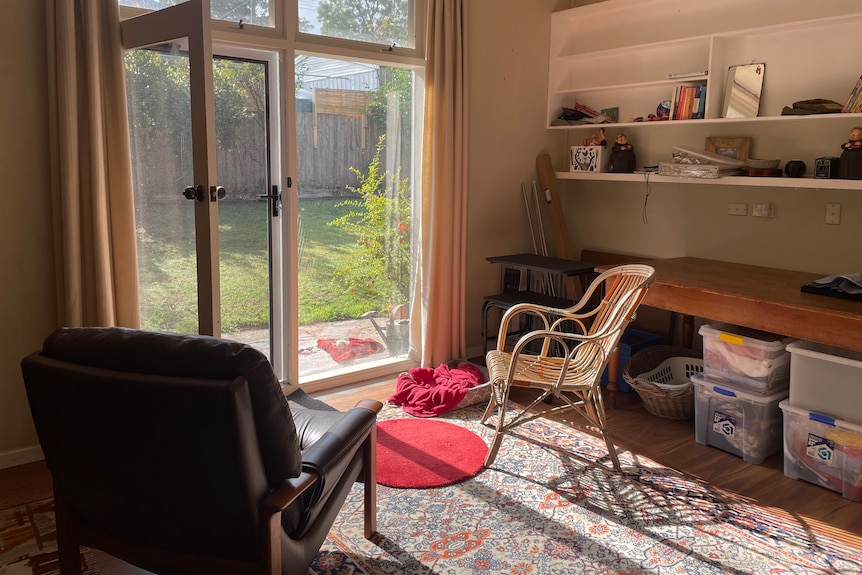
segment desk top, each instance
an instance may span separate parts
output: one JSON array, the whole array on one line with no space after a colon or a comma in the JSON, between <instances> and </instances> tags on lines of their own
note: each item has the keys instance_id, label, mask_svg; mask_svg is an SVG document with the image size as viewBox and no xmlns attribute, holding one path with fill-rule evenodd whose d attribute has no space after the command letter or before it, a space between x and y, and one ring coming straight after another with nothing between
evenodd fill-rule
<instances>
[{"instance_id":1,"label":"desk top","mask_svg":"<svg viewBox=\"0 0 862 575\"><path fill-rule=\"evenodd\" d=\"M801 292L800 287L824 275L688 257L643 261L656 269L656 281L645 297L643 304L689 315L748 327L791 337L862 352L862 302L845 300Z\"/></svg>"},{"instance_id":2,"label":"desk top","mask_svg":"<svg viewBox=\"0 0 862 575\"><path fill-rule=\"evenodd\" d=\"M520 267L532 270L557 274L564 276L569 276L585 274L593 272L596 264L527 253L518 254L501 256L493 256L485 259L491 263L508 265L514 267Z\"/></svg>"}]
</instances>

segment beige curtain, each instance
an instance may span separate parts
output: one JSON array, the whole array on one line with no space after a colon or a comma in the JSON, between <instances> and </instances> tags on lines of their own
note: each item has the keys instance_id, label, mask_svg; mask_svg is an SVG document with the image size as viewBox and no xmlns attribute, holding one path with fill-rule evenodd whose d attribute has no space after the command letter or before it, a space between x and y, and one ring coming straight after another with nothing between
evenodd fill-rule
<instances>
[{"instance_id":1,"label":"beige curtain","mask_svg":"<svg viewBox=\"0 0 862 575\"><path fill-rule=\"evenodd\" d=\"M116 0L47 0L49 97L49 120L51 155L51 190L54 213L55 245L59 322L71 326L93 325L138 327L140 323L134 219L122 52L119 34L118 6Z\"/></svg>"},{"instance_id":2,"label":"beige curtain","mask_svg":"<svg viewBox=\"0 0 862 575\"><path fill-rule=\"evenodd\" d=\"M424 129L421 197L420 201L421 221L416 289L413 300L413 318L421 317L421 323L413 328L413 335L422 365L433 367L450 359L464 358L466 354L465 329L466 205L468 117L467 48L466 44L467 12L466 0L429 0L429 34Z\"/></svg>"}]
</instances>

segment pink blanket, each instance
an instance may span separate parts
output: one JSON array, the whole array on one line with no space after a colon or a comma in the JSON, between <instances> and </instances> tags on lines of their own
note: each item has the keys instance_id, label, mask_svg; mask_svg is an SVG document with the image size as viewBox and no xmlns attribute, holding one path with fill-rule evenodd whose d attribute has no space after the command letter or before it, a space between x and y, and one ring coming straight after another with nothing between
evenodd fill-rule
<instances>
[{"instance_id":1,"label":"pink blanket","mask_svg":"<svg viewBox=\"0 0 862 575\"><path fill-rule=\"evenodd\" d=\"M398 376L395 394L389 398L388 402L400 405L405 412L417 417L434 417L445 413L455 408L464 399L467 390L479 384L483 378L481 371L474 365L466 363L453 369L444 363L435 369L429 368L413 368Z\"/></svg>"}]
</instances>

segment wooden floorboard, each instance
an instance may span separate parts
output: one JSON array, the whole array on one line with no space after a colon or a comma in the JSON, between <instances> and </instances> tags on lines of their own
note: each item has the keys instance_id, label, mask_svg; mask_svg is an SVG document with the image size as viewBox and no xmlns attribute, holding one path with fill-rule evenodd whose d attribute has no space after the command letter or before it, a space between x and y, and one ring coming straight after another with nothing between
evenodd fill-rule
<instances>
[{"instance_id":1,"label":"wooden floorboard","mask_svg":"<svg viewBox=\"0 0 862 575\"><path fill-rule=\"evenodd\" d=\"M694 421L682 422L655 417L645 411L637 393L619 393L616 409L608 410L608 422L618 449L627 450L649 458L663 465L685 472L714 486L750 500L754 503L779 510L791 518L821 532L825 532L862 548L862 503L849 501L837 493L803 481L787 478L783 473L783 454L772 455L759 465L748 464L740 458L713 447L700 445L694 440ZM43 462L0 470L0 502L32 500L51 494L50 475ZM312 394L340 410L350 409L360 399L377 399L384 401L395 392L395 381L389 381ZM149 573L95 550L96 565L102 575L145 575ZM529 400L530 390L516 390L512 399L523 401Z\"/></svg>"}]
</instances>

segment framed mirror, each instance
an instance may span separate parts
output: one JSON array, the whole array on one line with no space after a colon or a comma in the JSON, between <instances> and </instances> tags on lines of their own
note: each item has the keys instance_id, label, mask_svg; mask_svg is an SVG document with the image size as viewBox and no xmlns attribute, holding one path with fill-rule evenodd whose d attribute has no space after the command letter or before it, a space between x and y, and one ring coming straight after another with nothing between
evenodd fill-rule
<instances>
[{"instance_id":1,"label":"framed mirror","mask_svg":"<svg viewBox=\"0 0 862 575\"><path fill-rule=\"evenodd\" d=\"M765 72L765 63L760 63L734 66L729 67L727 74L723 104L723 118L741 118L754 117L758 115Z\"/></svg>"}]
</instances>

